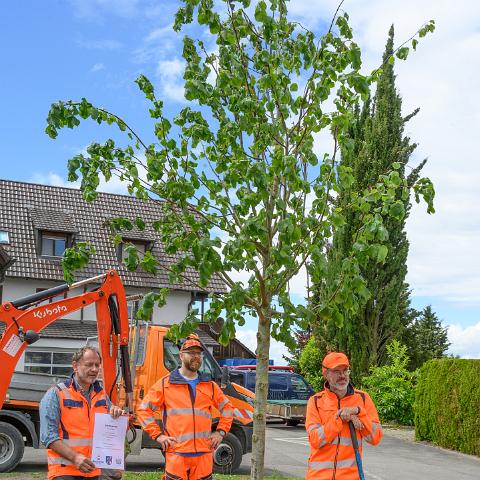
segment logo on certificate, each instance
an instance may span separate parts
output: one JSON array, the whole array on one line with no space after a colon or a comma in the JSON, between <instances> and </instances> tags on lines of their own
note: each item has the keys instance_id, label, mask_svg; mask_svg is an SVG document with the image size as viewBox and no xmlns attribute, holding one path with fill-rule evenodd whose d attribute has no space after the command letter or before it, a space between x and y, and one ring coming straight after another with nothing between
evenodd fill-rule
<instances>
[{"instance_id":1,"label":"logo on certificate","mask_svg":"<svg viewBox=\"0 0 480 480\"><path fill-rule=\"evenodd\" d=\"M111 465L112 463L112 456L106 456L106 463L107 465Z\"/></svg>"}]
</instances>

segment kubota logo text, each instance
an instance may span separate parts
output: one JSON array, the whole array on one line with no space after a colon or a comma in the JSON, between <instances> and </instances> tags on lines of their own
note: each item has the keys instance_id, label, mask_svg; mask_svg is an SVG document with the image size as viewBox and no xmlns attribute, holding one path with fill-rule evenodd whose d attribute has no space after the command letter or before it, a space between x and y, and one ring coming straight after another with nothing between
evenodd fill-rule
<instances>
[{"instance_id":1,"label":"kubota logo text","mask_svg":"<svg viewBox=\"0 0 480 480\"><path fill-rule=\"evenodd\" d=\"M66 312L68 307L59 305L58 306L51 308L48 307L42 310L36 311L32 315L36 318L43 318L61 313L62 312Z\"/></svg>"}]
</instances>

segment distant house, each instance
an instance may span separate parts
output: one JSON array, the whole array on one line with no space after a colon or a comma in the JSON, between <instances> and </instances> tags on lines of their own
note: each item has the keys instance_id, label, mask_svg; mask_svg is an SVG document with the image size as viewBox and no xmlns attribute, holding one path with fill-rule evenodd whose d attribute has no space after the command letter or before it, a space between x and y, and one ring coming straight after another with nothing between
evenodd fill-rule
<instances>
[{"instance_id":1,"label":"distant house","mask_svg":"<svg viewBox=\"0 0 480 480\"><path fill-rule=\"evenodd\" d=\"M168 325L180 322L194 303L204 301L207 294L195 285L199 275L193 270L187 270L185 282L172 284L168 281L168 270L173 261L172 257L165 253L159 236L151 226L151 222L160 218L158 202L152 199L143 200L121 195L100 193L95 201L91 203L84 202L80 190L5 180L0 180L0 303L13 300L64 283L60 259L66 248L80 241L88 241L95 246L96 252L87 266L77 273L76 281L98 275L110 269L116 269L120 274L128 295L142 293L161 288L168 288L170 292L166 306L160 309L155 308L152 319L153 324ZM21 370L62 375L69 369L72 352L96 334L94 306L89 306L64 319L57 321L45 329L40 340L27 349L17 368ZM131 272L121 263L126 243L132 243L141 253L150 250L162 266L156 276L143 271ZM126 231L122 234L123 242L116 248L111 241L111 234L104 221L119 216L124 216L132 220L141 216L146 222L145 230ZM220 294L226 291L224 283L218 278L213 278L207 290ZM219 346L215 339L201 331L203 340L211 350Z\"/></svg>"},{"instance_id":2,"label":"distant house","mask_svg":"<svg viewBox=\"0 0 480 480\"><path fill-rule=\"evenodd\" d=\"M235 338L230 341L228 345L224 346L218 343L213 348L213 354L218 361L235 358L240 359L256 359L256 354L236 338ZM223 319L220 318L212 325L205 323L201 323L199 327L206 335L211 337L217 341L219 338L221 329L223 325Z\"/></svg>"}]
</instances>

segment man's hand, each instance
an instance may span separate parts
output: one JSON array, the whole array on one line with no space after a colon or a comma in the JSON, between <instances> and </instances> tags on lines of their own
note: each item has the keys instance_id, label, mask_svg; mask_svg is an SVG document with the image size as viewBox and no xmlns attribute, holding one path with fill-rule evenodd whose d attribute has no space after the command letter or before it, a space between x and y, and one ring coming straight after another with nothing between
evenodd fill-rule
<instances>
[{"instance_id":1,"label":"man's hand","mask_svg":"<svg viewBox=\"0 0 480 480\"><path fill-rule=\"evenodd\" d=\"M356 430L362 430L364 427L363 423L361 422L357 416L358 415L351 415L351 420Z\"/></svg>"},{"instance_id":2,"label":"man's hand","mask_svg":"<svg viewBox=\"0 0 480 480\"><path fill-rule=\"evenodd\" d=\"M163 450L165 450L170 447L174 445L177 441L175 437L163 435L161 435L156 438L156 440L161 446Z\"/></svg>"},{"instance_id":3,"label":"man's hand","mask_svg":"<svg viewBox=\"0 0 480 480\"><path fill-rule=\"evenodd\" d=\"M110 412L109 412L112 418L116 419L117 418L120 416L125 414L125 411L120 408L120 407L115 405L111 405Z\"/></svg>"},{"instance_id":4,"label":"man's hand","mask_svg":"<svg viewBox=\"0 0 480 480\"><path fill-rule=\"evenodd\" d=\"M339 410L338 411L336 415L338 419L339 417L342 421L347 422L352 420L352 416L356 416L360 413L360 408L356 406L352 407L344 407Z\"/></svg>"},{"instance_id":5,"label":"man's hand","mask_svg":"<svg viewBox=\"0 0 480 480\"><path fill-rule=\"evenodd\" d=\"M210 447L214 450L219 446L223 439L223 436L217 431L216 431L212 433L210 437Z\"/></svg>"},{"instance_id":6,"label":"man's hand","mask_svg":"<svg viewBox=\"0 0 480 480\"><path fill-rule=\"evenodd\" d=\"M74 465L83 473L89 473L95 469L95 465L90 459L85 456L81 454L76 454L73 460Z\"/></svg>"}]
</instances>

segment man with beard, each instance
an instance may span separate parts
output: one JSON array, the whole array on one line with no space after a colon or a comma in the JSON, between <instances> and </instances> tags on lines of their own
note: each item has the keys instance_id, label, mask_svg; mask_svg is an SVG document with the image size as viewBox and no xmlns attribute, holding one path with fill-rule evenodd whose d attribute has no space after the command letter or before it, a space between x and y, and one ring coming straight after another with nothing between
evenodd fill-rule
<instances>
[{"instance_id":1,"label":"man with beard","mask_svg":"<svg viewBox=\"0 0 480 480\"><path fill-rule=\"evenodd\" d=\"M170 480L188 479L193 480L211 480L213 468L213 452L230 429L233 419L233 407L218 385L208 377L198 373L203 360L203 347L197 336L191 335L183 344L180 350L181 367L173 371L154 384L137 410L137 415L145 431L160 444L165 456L165 479ZM220 413L220 418L215 431L212 433L212 408L216 408Z\"/></svg>"},{"instance_id":2,"label":"man with beard","mask_svg":"<svg viewBox=\"0 0 480 480\"><path fill-rule=\"evenodd\" d=\"M377 411L369 395L365 392L354 389L349 380L350 372L350 366L348 358L345 354L338 352L332 352L325 357L322 363L322 372L326 381L324 390L311 397L308 402L305 426L307 431L310 445L310 454L306 479L312 480L355 480L359 478L354 449L349 426L349 422L353 423L358 441L361 456L361 444L363 439L373 445L378 444L382 437L382 432Z\"/></svg>"},{"instance_id":3,"label":"man with beard","mask_svg":"<svg viewBox=\"0 0 480 480\"><path fill-rule=\"evenodd\" d=\"M114 419L125 413L120 407L113 405L98 380L101 364L101 356L98 349L92 346L84 346L74 354L72 362L73 375L69 378L49 389L40 402L40 440L47 447L48 467L48 479L65 480L87 478L92 479L100 479L121 478L121 471L103 470L96 467L91 458L95 413L109 413Z\"/></svg>"}]
</instances>

